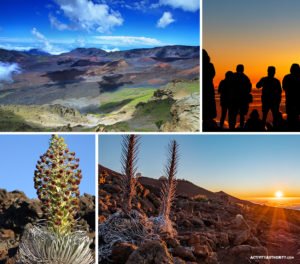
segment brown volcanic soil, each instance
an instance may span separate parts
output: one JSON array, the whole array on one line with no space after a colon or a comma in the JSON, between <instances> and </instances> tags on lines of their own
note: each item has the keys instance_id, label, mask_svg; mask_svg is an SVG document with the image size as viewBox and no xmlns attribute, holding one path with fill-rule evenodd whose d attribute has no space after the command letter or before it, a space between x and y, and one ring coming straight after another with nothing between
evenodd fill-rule
<instances>
[{"instance_id":1,"label":"brown volcanic soil","mask_svg":"<svg viewBox=\"0 0 300 264\"><path fill-rule=\"evenodd\" d=\"M178 184L177 196L170 216L175 225L178 232L177 239L165 239L167 250L173 257L173 262L163 262L167 263L219 263L223 264L270 263L300 263L300 243L299 239L300 231L300 211L281 209L258 205L230 196L223 192L215 193L198 187L187 181L180 180ZM121 208L121 199L120 174L104 167L99 165L100 179L99 194L99 218L101 224L107 217ZM133 208L148 216L157 216L160 203L158 195L160 184L159 180L141 177L137 189L137 195L133 201ZM121 250L124 245L115 245L119 253L118 261L112 263L132 263L129 256ZM251 256L268 256L292 256L293 260L281 260L251 259ZM134 246L125 245L131 248L135 258L144 249ZM160 263L158 262L148 262L145 256L144 263ZM141 263L136 260L136 264Z\"/></svg>"},{"instance_id":2,"label":"brown volcanic soil","mask_svg":"<svg viewBox=\"0 0 300 264\"><path fill-rule=\"evenodd\" d=\"M0 189L0 264L12 264L16 263L16 256L18 249L18 245L22 235L26 227L36 223L42 219L43 219L43 214L38 200L28 199L23 192L18 191L8 192L6 190ZM87 194L80 197L80 210L77 216L80 219L79 222L88 232L89 236L94 239L95 235L95 197ZM95 246L93 243L92 247L94 251Z\"/></svg>"}]
</instances>

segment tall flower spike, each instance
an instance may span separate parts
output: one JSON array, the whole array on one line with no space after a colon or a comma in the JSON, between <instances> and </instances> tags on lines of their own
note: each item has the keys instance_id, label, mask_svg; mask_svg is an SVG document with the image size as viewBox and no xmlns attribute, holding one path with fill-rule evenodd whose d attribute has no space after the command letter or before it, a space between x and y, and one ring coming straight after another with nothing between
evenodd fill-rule
<instances>
[{"instance_id":1,"label":"tall flower spike","mask_svg":"<svg viewBox=\"0 0 300 264\"><path fill-rule=\"evenodd\" d=\"M167 222L169 221L169 218L172 205L175 198L176 190L176 178L178 163L179 158L178 157L178 144L174 139L169 145L168 149L168 153L169 157L168 156L167 164L164 171L166 176L167 176L167 180L166 180L162 182L161 193L160 198L161 196L161 202L160 211L159 215Z\"/></svg>"},{"instance_id":2,"label":"tall flower spike","mask_svg":"<svg viewBox=\"0 0 300 264\"><path fill-rule=\"evenodd\" d=\"M121 158L122 170L122 174L123 174L121 183L123 192L123 211L126 213L130 213L132 206L132 199L135 194L136 190L137 179L135 175L136 175L137 168L136 166L138 153L139 143L139 137L136 135L123 135L122 152Z\"/></svg>"},{"instance_id":3,"label":"tall flower spike","mask_svg":"<svg viewBox=\"0 0 300 264\"><path fill-rule=\"evenodd\" d=\"M46 217L48 229L56 233L61 234L70 233L76 224L75 214L78 210L79 198L79 193L78 188L81 178L81 170L78 169L79 165L76 159L74 159L74 152L69 151L63 138L56 135L52 135L48 149L45 154L41 156L37 166L38 169L35 173L34 181L38 196L43 205L43 212Z\"/></svg>"}]
</instances>

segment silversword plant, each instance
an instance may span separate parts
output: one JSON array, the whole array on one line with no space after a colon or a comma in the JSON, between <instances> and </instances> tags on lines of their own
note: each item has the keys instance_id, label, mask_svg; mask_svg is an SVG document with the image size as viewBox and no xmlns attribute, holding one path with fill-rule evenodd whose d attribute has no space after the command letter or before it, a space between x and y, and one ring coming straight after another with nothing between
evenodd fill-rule
<instances>
[{"instance_id":1,"label":"silversword plant","mask_svg":"<svg viewBox=\"0 0 300 264\"><path fill-rule=\"evenodd\" d=\"M166 178L161 181L162 186L161 187L161 192L160 197L161 203L158 217L151 218L152 222L153 221L156 232L161 233L159 234L165 233L172 237L176 235L176 231L173 227L172 222L170 219L170 214L172 205L174 201L176 193L176 188L177 182L176 177L178 165L178 149L179 147L177 142L174 140L170 142L168 149L168 159L164 171Z\"/></svg>"},{"instance_id":2,"label":"silversword plant","mask_svg":"<svg viewBox=\"0 0 300 264\"><path fill-rule=\"evenodd\" d=\"M42 203L42 208L46 221L44 226L34 226L33 228L25 230L22 240L19 247L19 258L22 263L35 264L39 263L76 264L89 264L93 262L93 258L89 247L91 242L85 232L78 230L77 221L75 216L79 209L79 185L82 178L82 173L79 167L79 159L75 157L75 152L71 152L68 148L63 138L57 135L53 135L50 141L50 145L46 153L41 156L37 164L34 174L34 186L37 191L38 197Z\"/></svg>"}]
</instances>

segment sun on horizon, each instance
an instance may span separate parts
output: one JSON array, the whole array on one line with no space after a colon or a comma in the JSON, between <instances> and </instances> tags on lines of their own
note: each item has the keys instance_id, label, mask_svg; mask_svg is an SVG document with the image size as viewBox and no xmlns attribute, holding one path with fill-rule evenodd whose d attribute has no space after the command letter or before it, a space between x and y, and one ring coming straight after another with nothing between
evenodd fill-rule
<instances>
[{"instance_id":1,"label":"sun on horizon","mask_svg":"<svg viewBox=\"0 0 300 264\"><path fill-rule=\"evenodd\" d=\"M275 192L275 197L278 198L278 199L283 197L284 195L282 191L279 190Z\"/></svg>"}]
</instances>

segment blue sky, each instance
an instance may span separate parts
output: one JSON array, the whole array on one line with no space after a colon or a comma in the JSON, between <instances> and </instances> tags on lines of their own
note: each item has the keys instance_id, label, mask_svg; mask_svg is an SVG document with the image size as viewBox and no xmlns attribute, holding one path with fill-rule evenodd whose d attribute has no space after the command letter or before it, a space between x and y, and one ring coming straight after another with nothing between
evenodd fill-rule
<instances>
[{"instance_id":1,"label":"blue sky","mask_svg":"<svg viewBox=\"0 0 300 264\"><path fill-rule=\"evenodd\" d=\"M50 135L0 135L0 187L9 191L18 190L22 190L29 198L36 198L36 192L33 186L33 179L35 167L40 156L48 150ZM91 135L63 135L70 151L75 151L76 157L80 158L80 167L82 170L83 178L80 186L80 190L82 194L84 193L95 194L95 137Z\"/></svg>"},{"instance_id":2,"label":"blue sky","mask_svg":"<svg viewBox=\"0 0 300 264\"><path fill-rule=\"evenodd\" d=\"M10 49L21 49L39 48L51 53L56 54L79 47L95 47L107 50L118 50L180 44L185 45L199 45L199 0L110 0L76 0L0 0L0 47Z\"/></svg>"},{"instance_id":3,"label":"blue sky","mask_svg":"<svg viewBox=\"0 0 300 264\"><path fill-rule=\"evenodd\" d=\"M141 137L141 145L138 166L138 170L145 176L156 178L162 175L163 168L166 158L166 147L171 139L176 139L180 145L180 163L178 178L186 179L202 187L212 191L218 191L222 190L230 194L240 197L258 197L272 196L276 190L281 190L290 196L300 196L300 136L278 136L266 135L268 136L226 135L211 136L205 135L198 136L186 135L167 135L153 136L145 135ZM121 136L113 135L101 135L99 141L99 162L103 165L120 172L120 150Z\"/></svg>"}]
</instances>

